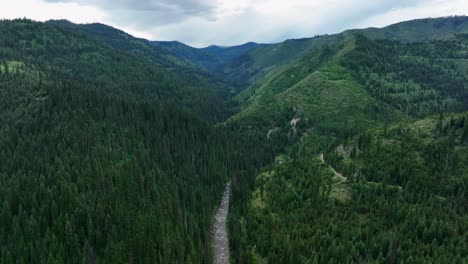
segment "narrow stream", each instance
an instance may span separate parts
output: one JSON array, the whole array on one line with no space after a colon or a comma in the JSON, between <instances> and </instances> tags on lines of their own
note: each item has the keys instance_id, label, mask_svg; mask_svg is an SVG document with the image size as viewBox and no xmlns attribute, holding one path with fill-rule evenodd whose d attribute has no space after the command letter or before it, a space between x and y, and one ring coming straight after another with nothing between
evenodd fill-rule
<instances>
[{"instance_id":1,"label":"narrow stream","mask_svg":"<svg viewBox=\"0 0 468 264\"><path fill-rule=\"evenodd\" d=\"M229 208L229 202L231 194L231 182L229 181L226 186L222 199L215 217L212 230L213 239L214 259L214 264L230 264L230 255L228 234L226 225Z\"/></svg>"}]
</instances>

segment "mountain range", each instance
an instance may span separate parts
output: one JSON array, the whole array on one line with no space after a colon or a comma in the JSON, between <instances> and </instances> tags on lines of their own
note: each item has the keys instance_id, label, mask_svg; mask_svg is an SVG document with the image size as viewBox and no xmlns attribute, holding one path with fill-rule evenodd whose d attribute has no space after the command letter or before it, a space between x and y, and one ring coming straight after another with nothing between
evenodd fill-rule
<instances>
[{"instance_id":1,"label":"mountain range","mask_svg":"<svg viewBox=\"0 0 468 264\"><path fill-rule=\"evenodd\" d=\"M0 263L213 263L210 227L226 182L231 181L232 191L228 225L231 263L465 263L468 259L468 193L468 16L409 20L382 28L353 29L337 34L290 40L273 44L248 43L230 47L214 46L195 48L177 41L154 41L134 37L118 29L102 24L76 24L66 20L35 21L24 19L0 21L0 210Z\"/></svg>"}]
</instances>

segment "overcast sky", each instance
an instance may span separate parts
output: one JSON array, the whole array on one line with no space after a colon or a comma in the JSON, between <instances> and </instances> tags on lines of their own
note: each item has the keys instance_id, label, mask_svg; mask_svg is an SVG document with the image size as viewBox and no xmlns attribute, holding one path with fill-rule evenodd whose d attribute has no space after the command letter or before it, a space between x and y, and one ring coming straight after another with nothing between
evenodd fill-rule
<instances>
[{"instance_id":1,"label":"overcast sky","mask_svg":"<svg viewBox=\"0 0 468 264\"><path fill-rule=\"evenodd\" d=\"M198 47L214 44L221 45L234 45L251 41L267 43L277 42L290 38L310 37L317 34L336 33L348 29L375 26L379 27L405 20L420 18L468 14L468 0L0 0L0 18L12 18L25 17L41 21L64 18L76 23L101 22L121 29L135 36L155 40L177 40Z\"/></svg>"}]
</instances>

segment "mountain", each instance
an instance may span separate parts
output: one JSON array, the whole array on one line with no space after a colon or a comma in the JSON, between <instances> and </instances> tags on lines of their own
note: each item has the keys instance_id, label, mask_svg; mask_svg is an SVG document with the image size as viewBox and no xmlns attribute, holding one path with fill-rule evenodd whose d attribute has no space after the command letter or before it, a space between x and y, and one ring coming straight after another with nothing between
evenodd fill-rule
<instances>
[{"instance_id":1,"label":"mountain","mask_svg":"<svg viewBox=\"0 0 468 264\"><path fill-rule=\"evenodd\" d=\"M420 19L403 22L381 28L354 29L345 31L339 34L316 36L312 38L292 39L276 44L259 44L250 42L242 45L230 47L223 47L214 45L200 49L196 49L179 42L153 42L154 44L179 58L200 66L217 75L224 80L237 86L236 92L261 81L274 71L294 62L312 51L331 45L337 45L351 38L356 34L363 35L372 40L381 39L393 40L405 42L412 42L446 38L456 33L468 32L468 17L461 16L430 19Z\"/></svg>"},{"instance_id":2,"label":"mountain","mask_svg":"<svg viewBox=\"0 0 468 264\"><path fill-rule=\"evenodd\" d=\"M224 63L229 62L239 57L248 52L257 48L267 46L266 44L260 44L252 42L249 42L244 44L235 46L221 46L213 45L200 49L201 50L207 53L215 56L221 59Z\"/></svg>"},{"instance_id":3,"label":"mountain","mask_svg":"<svg viewBox=\"0 0 468 264\"><path fill-rule=\"evenodd\" d=\"M234 263L465 263L468 258L466 243L468 218L466 193L468 169L468 17L448 17L403 22L383 28L369 28L272 44L248 44L231 47L213 46L197 49L179 42L161 42L135 38L120 30L101 24L75 24L61 19L41 23L25 19L0 21L0 233L0 263L213 263L211 225L225 186L231 186L228 223L230 259Z\"/></svg>"},{"instance_id":4,"label":"mountain","mask_svg":"<svg viewBox=\"0 0 468 264\"><path fill-rule=\"evenodd\" d=\"M208 71L217 75L221 78L224 78L221 70L224 65L240 57L246 53L254 49L265 46L265 44L259 44L251 42L242 45L225 47L213 45L205 48L197 49L176 41L153 41L152 43L179 58L200 66Z\"/></svg>"},{"instance_id":5,"label":"mountain","mask_svg":"<svg viewBox=\"0 0 468 264\"><path fill-rule=\"evenodd\" d=\"M272 155L251 151L245 141L256 143L255 139L242 138L221 128L216 128L199 118L211 119L220 110L217 97L204 87L200 87L159 64L143 59L122 48L117 48L96 38L49 23L41 23L28 20L6 20L0 22L0 190L0 263L174 263L208 263L212 262L210 242L210 225L224 185L232 175L249 173L256 166L264 163ZM134 45L122 43L123 48Z\"/></svg>"},{"instance_id":6,"label":"mountain","mask_svg":"<svg viewBox=\"0 0 468 264\"><path fill-rule=\"evenodd\" d=\"M215 71L218 66L224 63L221 58L213 54L206 52L201 49L197 49L177 41L153 41L152 44L172 54L177 57L189 62L193 63L194 65L198 65L211 72Z\"/></svg>"},{"instance_id":7,"label":"mountain","mask_svg":"<svg viewBox=\"0 0 468 264\"><path fill-rule=\"evenodd\" d=\"M327 153L327 161L336 169L356 181L363 179L374 182L381 182L387 185L399 186L409 191L419 192L429 189L434 196L441 198L454 204L456 209L463 211L468 209L468 198L462 190L468 183L468 168L464 161L466 157L468 148L468 116L465 112L457 114L440 114L416 121L399 123L389 126L372 129L355 137Z\"/></svg>"},{"instance_id":8,"label":"mountain","mask_svg":"<svg viewBox=\"0 0 468 264\"><path fill-rule=\"evenodd\" d=\"M118 29L100 23L82 24L76 24L66 20L50 20L45 23L56 26L69 31L81 34L104 43L116 49L126 52L167 68L175 68L179 70L182 68L189 68L194 66L187 62L174 56L162 49L155 46L149 41L144 39L136 38Z\"/></svg>"},{"instance_id":9,"label":"mountain","mask_svg":"<svg viewBox=\"0 0 468 264\"><path fill-rule=\"evenodd\" d=\"M276 69L281 69L282 66L292 63L313 50L320 49L326 46L339 44L358 33L372 39L381 39L396 40L404 42L412 42L443 38L458 33L468 32L468 17L463 16L459 17L450 17L431 19L421 19L404 22L392 25L382 28L375 28L348 30L339 34L318 36L312 38L294 39L289 40L279 43L265 46L254 49L235 60L225 65L223 70L229 80L233 82L241 83L245 87L255 84L257 81L261 82L266 75Z\"/></svg>"},{"instance_id":10,"label":"mountain","mask_svg":"<svg viewBox=\"0 0 468 264\"><path fill-rule=\"evenodd\" d=\"M181 100L188 100L193 101L184 103L189 105L190 111L194 108L206 108L196 110L204 119L212 121L219 121L227 117L234 110L234 105L231 100L231 93L235 89L224 81L189 61L184 58L180 58L144 39L136 38L122 31L109 26L97 23L89 24L76 24L62 20L51 20L46 23L59 27L64 30L78 34L105 44L111 48L131 55L140 61L144 61L167 72L174 79L178 79L173 83L181 82L185 85L191 87L192 92L177 93L179 97L186 97Z\"/></svg>"},{"instance_id":11,"label":"mountain","mask_svg":"<svg viewBox=\"0 0 468 264\"><path fill-rule=\"evenodd\" d=\"M465 190L468 183L468 174L466 160L468 153L468 117L466 113L435 116L412 122L404 122L389 126L372 129L330 149L324 154L311 155L318 148L303 143L297 159L267 167L255 177L251 191L244 200L245 207L231 213L233 219L241 217L242 221L238 224L231 224L232 244L237 244L236 262L269 263L320 263L332 261L339 263L359 262L374 263L396 263L403 260L416 263L428 261L442 263L449 262L464 263L468 257L465 248L468 231L466 227L468 198Z\"/></svg>"},{"instance_id":12,"label":"mountain","mask_svg":"<svg viewBox=\"0 0 468 264\"><path fill-rule=\"evenodd\" d=\"M358 32L345 38L340 42L315 49L298 59L273 70L258 82L241 92L236 98L241 105L241 110L229 119L227 123L234 126L250 127L264 135L279 132L284 136L298 133L290 123L296 118L304 134L308 130L318 131L325 130L327 134L345 134L363 130L377 124L388 123L404 118L419 118L442 111L448 112L468 110L468 93L466 87L468 81L466 73L467 61L467 34L456 34L441 39L422 42L403 42L391 40L371 39Z\"/></svg>"},{"instance_id":13,"label":"mountain","mask_svg":"<svg viewBox=\"0 0 468 264\"><path fill-rule=\"evenodd\" d=\"M340 59L341 54L354 44L348 43L342 47L328 48L309 54L290 67L284 69L270 79L264 81L257 87L253 86L242 92L238 97L242 105L242 110L230 118L227 123L234 126L250 127L254 130L258 131L265 136L281 136L286 143L291 138L310 130L315 132L347 134L347 132L358 131L386 121L394 120L402 117L401 112L378 100L367 91L348 73L346 69L337 63Z\"/></svg>"},{"instance_id":14,"label":"mountain","mask_svg":"<svg viewBox=\"0 0 468 264\"><path fill-rule=\"evenodd\" d=\"M468 16L453 16L451 17L431 18L411 20L398 23L379 29L380 28L370 28L362 30L349 30L344 32L348 34L360 33L371 39L382 39L395 40L405 42L417 42L438 39L443 39L447 37L450 37L454 34L467 32L468 24Z\"/></svg>"},{"instance_id":15,"label":"mountain","mask_svg":"<svg viewBox=\"0 0 468 264\"><path fill-rule=\"evenodd\" d=\"M224 166L237 159L226 152L228 142L222 131L214 130L192 116L164 104L141 102L70 82L56 83L49 79L41 82L35 69L24 67L18 72L0 75L2 81L0 142L1 220L0 234L2 247L0 263L12 263L17 260L27 263L57 262L80 263L124 263L133 261L141 263L151 259L161 263L187 259L199 262L209 262L211 257L196 252L210 252L209 228L217 197L229 175L224 173L231 170Z\"/></svg>"},{"instance_id":16,"label":"mountain","mask_svg":"<svg viewBox=\"0 0 468 264\"><path fill-rule=\"evenodd\" d=\"M223 124L230 129L244 131L265 139L275 152L275 163L265 167L255 176L248 179L238 179L239 184L233 187L234 196L229 225L235 263L290 263L357 262L395 263L402 261L418 263L427 261L448 262L455 255L455 262L462 263L467 259L463 238L467 235L464 226L467 221L465 188L467 181L464 161L468 152L465 140L467 101L468 29L466 16L404 22L381 29L350 30L340 34L286 42L252 50L244 56L243 60L233 72L240 71L240 78L250 78L245 89L235 96L242 109Z\"/></svg>"}]
</instances>

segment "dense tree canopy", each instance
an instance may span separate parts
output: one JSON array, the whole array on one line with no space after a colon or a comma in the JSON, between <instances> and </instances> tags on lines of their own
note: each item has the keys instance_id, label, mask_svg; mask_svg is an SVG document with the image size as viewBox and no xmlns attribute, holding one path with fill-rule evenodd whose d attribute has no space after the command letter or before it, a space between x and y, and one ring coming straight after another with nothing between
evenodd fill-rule
<instances>
[{"instance_id":1,"label":"dense tree canopy","mask_svg":"<svg viewBox=\"0 0 468 264\"><path fill-rule=\"evenodd\" d=\"M230 120L233 127L241 127L254 133L267 134L267 142L276 147L278 164L265 168L263 172L242 182L235 193L230 224L235 263L401 263L449 262L464 263L468 259L467 242L467 219L468 155L466 114L448 114L448 112L460 112L468 110L467 40L465 33L438 40L408 43L391 40L373 40L359 34L339 44L321 48L311 52L261 84L252 87L244 109Z\"/></svg>"},{"instance_id":2,"label":"dense tree canopy","mask_svg":"<svg viewBox=\"0 0 468 264\"><path fill-rule=\"evenodd\" d=\"M230 62L216 69L216 78L202 65L199 50L175 43L151 43L102 24L76 25L66 21L35 22L24 19L0 22L0 263L209 263L213 262L210 230L216 208L227 180L232 182L229 228L232 262L240 263L466 263L468 259L468 199L466 190L468 186L468 37L462 34L466 17L407 22L380 30L371 29L268 45L249 44L224 50L213 47L203 50ZM231 83L254 84L238 94L242 87ZM234 99L241 103L241 109L235 114Z\"/></svg>"},{"instance_id":3,"label":"dense tree canopy","mask_svg":"<svg viewBox=\"0 0 468 264\"><path fill-rule=\"evenodd\" d=\"M219 128L214 128L198 118L175 107L173 103L186 101L176 96L187 92L185 84L173 78L171 73L137 60L125 53L116 51L78 35L63 32L59 29L29 21L22 20L0 22L0 115L2 122L0 129L0 263L208 263L212 261L209 231L215 209L227 180L237 173L245 173L263 164L272 155L250 150L252 146L242 143L247 140Z\"/></svg>"}]
</instances>

